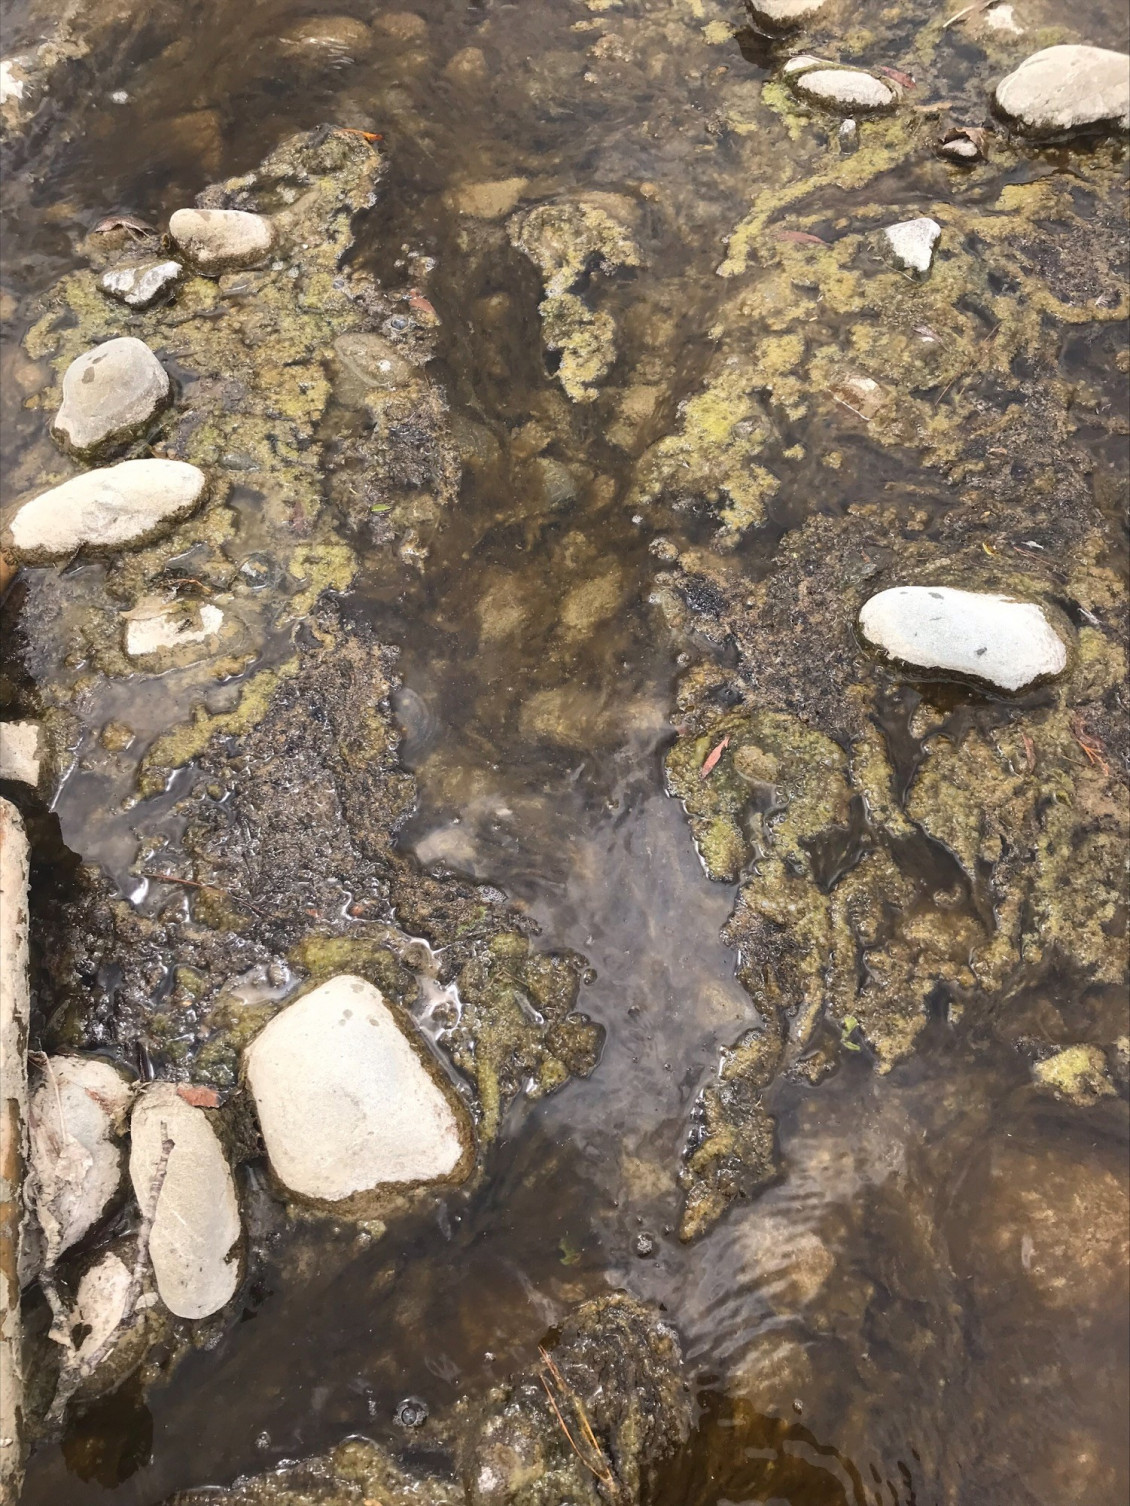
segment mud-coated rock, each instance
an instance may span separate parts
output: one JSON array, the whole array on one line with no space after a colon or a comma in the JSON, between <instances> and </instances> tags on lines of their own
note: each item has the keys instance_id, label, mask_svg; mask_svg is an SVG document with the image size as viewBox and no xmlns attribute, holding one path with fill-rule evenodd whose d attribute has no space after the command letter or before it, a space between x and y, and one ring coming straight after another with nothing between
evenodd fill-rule
<instances>
[{"instance_id":1,"label":"mud-coated rock","mask_svg":"<svg viewBox=\"0 0 1130 1506\"><path fill-rule=\"evenodd\" d=\"M999 111L1029 133L1037 135L1056 134L1107 126L1130 130L1130 56L1107 49L1082 45L1059 45L1043 49L1030 56L996 86L995 102Z\"/></svg>"},{"instance_id":2,"label":"mud-coated rock","mask_svg":"<svg viewBox=\"0 0 1130 1506\"><path fill-rule=\"evenodd\" d=\"M903 586L882 591L865 603L858 618L864 638L896 660L925 669L974 676L1008 691L1017 691L1034 681L1059 674L1067 664L1067 648L1040 605L986 593L969 592L941 586Z\"/></svg>"},{"instance_id":3,"label":"mud-coated rock","mask_svg":"<svg viewBox=\"0 0 1130 1506\"><path fill-rule=\"evenodd\" d=\"M390 1184L411 1184L456 1176L464 1169L469 1141L461 1110L425 1064L421 1046L410 1040L376 986L347 973L330 979L280 1012L253 1041L245 1054L246 1073L271 1165L279 1180L295 1194L323 1201L337 1201Z\"/></svg>"},{"instance_id":4,"label":"mud-coated rock","mask_svg":"<svg viewBox=\"0 0 1130 1506\"><path fill-rule=\"evenodd\" d=\"M205 474L194 465L160 458L145 458L85 472L27 502L16 514L11 525L12 542L17 553L30 562L68 557L81 547L98 552L126 548L148 541L194 509L205 491Z\"/></svg>"},{"instance_id":5,"label":"mud-coated rock","mask_svg":"<svg viewBox=\"0 0 1130 1506\"><path fill-rule=\"evenodd\" d=\"M149 308L174 287L184 273L180 262L170 259L133 263L109 268L101 275L100 286L105 293L133 309L142 310Z\"/></svg>"},{"instance_id":6,"label":"mud-coated rock","mask_svg":"<svg viewBox=\"0 0 1130 1506\"><path fill-rule=\"evenodd\" d=\"M191 208L175 211L169 222L170 234L183 253L200 272L211 275L259 264L266 259L273 241L273 232L270 222L262 216L247 211Z\"/></svg>"},{"instance_id":7,"label":"mud-coated rock","mask_svg":"<svg viewBox=\"0 0 1130 1506\"><path fill-rule=\"evenodd\" d=\"M63 401L51 427L55 437L65 449L77 455L92 456L136 437L171 398L171 385L167 374L155 355L143 341L131 336L122 336L93 347L74 360L65 372L62 384Z\"/></svg>"},{"instance_id":8,"label":"mud-coated rock","mask_svg":"<svg viewBox=\"0 0 1130 1506\"><path fill-rule=\"evenodd\" d=\"M373 38L369 27L362 21L346 15L310 15L288 26L279 39L279 45L285 51L332 63L338 63L364 57L372 47Z\"/></svg>"},{"instance_id":9,"label":"mud-coated rock","mask_svg":"<svg viewBox=\"0 0 1130 1506\"><path fill-rule=\"evenodd\" d=\"M31 1202L44 1238L44 1259L48 1266L86 1234L102 1214L119 1187L123 1160L115 1138L122 1130L131 1095L130 1086L108 1062L94 1058L57 1056L44 1059L29 1105L30 1181Z\"/></svg>"},{"instance_id":10,"label":"mud-coated rock","mask_svg":"<svg viewBox=\"0 0 1130 1506\"><path fill-rule=\"evenodd\" d=\"M154 1083L140 1098L131 1117L130 1176L142 1213L153 1217L149 1251L159 1295L167 1308L179 1317L198 1320L220 1310L232 1296L240 1279L238 1252L241 1224L231 1169L206 1111L184 1102L171 1082ZM154 1205L153 1192L164 1161L164 1176Z\"/></svg>"}]
</instances>

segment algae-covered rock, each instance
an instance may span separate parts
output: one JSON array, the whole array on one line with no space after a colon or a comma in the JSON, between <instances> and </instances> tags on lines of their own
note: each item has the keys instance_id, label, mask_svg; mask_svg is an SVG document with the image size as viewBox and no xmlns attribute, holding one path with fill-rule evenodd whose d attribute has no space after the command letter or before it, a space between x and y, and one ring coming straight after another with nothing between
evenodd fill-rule
<instances>
[{"instance_id":1,"label":"algae-covered rock","mask_svg":"<svg viewBox=\"0 0 1130 1506\"><path fill-rule=\"evenodd\" d=\"M916 670L872 658L852 630L856 612L883 585L894 596L926 559L957 601L970 594L958 582L1017 606L1065 594L1059 568L1008 562L984 516L954 520L947 541L917 539L884 511L863 506L840 520L814 518L782 543L776 570L754 585L723 557L688 550L656 594L670 621L728 648L733 667L701 662L686 672L678 692L682 732L666 756L668 787L682 801L708 874L740 886L724 937L739 950L738 975L761 1015L762 1027L739 1042L696 1107L683 1174L685 1235L707 1229L730 1200L773 1176L772 1134L760 1095L783 1070L815 1081L835 1054L864 1052L884 1072L909 1055L931 1016L975 1021L992 1015L995 999L1030 969L1064 964L1085 980L1114 985L1124 978L1125 958L1118 942L1121 855L1130 834L1119 772L1126 767L1125 729L1116 725L1122 657L1121 590L1098 560L1102 536L1084 533L1090 561L1072 572L1071 585L1091 619L1072 658L1044 616L1059 673L1037 702L1007 700L985 690L910 688ZM1064 505L1044 522L1052 536L1078 537L1081 515ZM1078 1085L1093 1097L1107 1079L1087 1069ZM1013 501L1002 496L996 529L1011 529ZM1063 1074L1041 1061L1035 1075L1053 1088ZM1025 655L1036 646L1029 631L1018 644Z\"/></svg>"},{"instance_id":2,"label":"algae-covered rock","mask_svg":"<svg viewBox=\"0 0 1130 1506\"><path fill-rule=\"evenodd\" d=\"M536 265L542 276L546 296L540 306L544 342L548 351L561 354L557 374L565 391L574 402L593 402L599 385L616 360L616 326L611 314L591 307L576 289L598 269L608 278L620 270L640 266L641 254L626 220L631 214L630 202L611 195L594 194L568 201L543 205L513 217L507 224L511 242Z\"/></svg>"},{"instance_id":3,"label":"algae-covered rock","mask_svg":"<svg viewBox=\"0 0 1130 1506\"><path fill-rule=\"evenodd\" d=\"M617 1292L583 1303L570 1312L539 1349L541 1360L485 1394L467 1394L443 1419L428 1418L410 1448L354 1436L324 1455L239 1482L226 1491L216 1487L176 1494L169 1506L204 1506L207 1501L239 1506L401 1506L560 1506L566 1501L578 1506L644 1506L661 1484L667 1464L691 1435L692 1406L677 1333L652 1307Z\"/></svg>"}]
</instances>

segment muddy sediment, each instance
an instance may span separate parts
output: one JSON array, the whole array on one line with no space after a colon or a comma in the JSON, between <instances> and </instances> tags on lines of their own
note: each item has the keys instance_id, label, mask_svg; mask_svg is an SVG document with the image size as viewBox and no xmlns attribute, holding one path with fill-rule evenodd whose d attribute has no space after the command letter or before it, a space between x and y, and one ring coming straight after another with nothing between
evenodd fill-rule
<instances>
[{"instance_id":1,"label":"muddy sediment","mask_svg":"<svg viewBox=\"0 0 1130 1506\"><path fill-rule=\"evenodd\" d=\"M19 791L34 846L32 1047L112 1061L142 1118L166 1090L233 1172L239 1225L200 1317L165 1305L154 1199L174 1164L161 1139L75 1247L25 1275L31 1502L119 1486L153 1502L221 1484L232 1501L715 1502L725 1499L866 1500L871 1486L958 1502L971 1479L985 1501L1097 1500L1126 1482L1117 1445L1125 1217L1127 732L1124 138L1101 122L1047 142L1013 134L991 107L993 83L1058 34L1034 1L1022 35L980 13L930 17L911 6L848 23L836 4L811 9L796 32L717 2L526 13L216 11L198 58L160 8L142 33L121 16L92 18L89 51L55 47L21 62L29 87L5 117L23 238L4 282L10 511L80 469L49 431L70 363L110 337L140 337L170 377L170 399L85 463L162 456L203 470L204 497L133 547L29 555L5 603L4 715L40 725L40 791ZM343 976L372 988L462 1128L464 1151L450 1176L395 1179L333 1203L290 1192L267 1154L243 1067L246 1048L287 1006ZM912 585L1031 604L1057 653L1019 688L884 654L859 625L869 599ZM262 217L267 231L216 266L169 217L196 206ZM923 266L900 265L884 232L926 216L938 228ZM132 307L113 288L165 258L184 269ZM841 75L885 102L845 131ZM116 90L125 61L134 75L103 108L83 92L92 67ZM1087 41L1126 45L1096 8ZM47 126L74 91L75 120L52 141Z\"/></svg>"}]
</instances>

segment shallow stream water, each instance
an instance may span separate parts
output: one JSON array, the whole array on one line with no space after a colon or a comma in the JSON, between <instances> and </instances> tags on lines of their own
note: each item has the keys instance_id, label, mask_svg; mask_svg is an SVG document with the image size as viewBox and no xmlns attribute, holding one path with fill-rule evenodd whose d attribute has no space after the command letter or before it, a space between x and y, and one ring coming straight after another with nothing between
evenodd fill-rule
<instances>
[{"instance_id":1,"label":"shallow stream water","mask_svg":"<svg viewBox=\"0 0 1130 1506\"><path fill-rule=\"evenodd\" d=\"M371 1244L338 1225L281 1232L241 1320L144 1398L130 1387L70 1418L64 1437L30 1458L26 1506L146 1505L321 1451L353 1432L390 1437L398 1401L418 1395L435 1411L529 1362L540 1339L575 1301L618 1285L661 1304L680 1331L700 1419L656 1506L1115 1502L1129 1492L1130 1331L1119 1273L1048 1298L1032 1290L1019 1244L1026 1208L1085 1183L1100 1204L1127 1181L1127 1104L1117 1095L1088 1110L1031 1095L1027 1068L1002 1041L933 1020L910 1060L883 1077L860 1052L818 1087L781 1079L768 1099L784 1149L781 1179L692 1245L679 1242L676 1174L696 1094L755 1014L720 935L736 891L705 877L680 805L665 793L661 760L674 735L674 682L686 647L659 626L648 601L657 534L700 545L711 531L696 511L626 506L637 457L667 428L709 361L724 239L746 211L761 152L780 164L791 138L765 119L745 135L726 124L718 90L753 90L770 68L740 9L658 0L628 6L658 48L701 38L684 61L592 62L604 4L419 1L410 21L357 0L295 7L286 0L214 0L118 22L11 153L5 186L4 460L28 468L45 437L21 402L38 378L20 347L34 297L77 262L73 244L102 214L128 212L159 224L209 183L251 168L286 135L325 122L380 133L389 165L376 207L361 220L356 263L391 281L417 265L441 323L431 378L484 438L455 508L420 536L418 558L373 547L345 604L401 653L397 713L421 799L400 846L497 886L538 921L545 942L582 952L595 972L580 1005L608 1031L597 1071L542 1102L513 1110L475 1193L455 1194ZM477 245L451 196L468 184L522 177L536 199L580 190L661 198L668 212L638 225L643 264L604 284L626 364L652 350L655 398L633 436L613 443L606 407L568 403L541 346L536 271L508 244ZM137 824L122 806L135 765L91 756L97 726L120 719L152 735L187 711L176 673L108 683L92 705L87 739L54 802L63 844L131 890ZM851 414L821 406L778 441L782 451L838 424L839 469L800 459L738 551L752 581L767 573L781 535L809 515L907 485L932 517L953 504L913 450L877 446ZM316 56L278 41L296 18L346 13L375 24L367 56ZM1116 403L1117 326L1077 324L1063 350L1063 368ZM988 196L930 168L865 190L910 213L922 195ZM1120 7L1086 0L1071 22L1090 42L1127 45ZM901 0L884 22L891 64L933 14L926 0ZM981 64L958 27L931 86L937 98ZM1126 478L1125 445L1097 425L1091 457L1115 494ZM1033 152L1015 175L1088 170L1058 151ZM1021 1010L1072 984L1045 972L1016 991ZM573 474L568 492L554 495L529 460L539 452ZM11 5L4 52L35 38L37 19ZM827 195L827 225L855 208L845 189ZM730 28L705 47L701 31L721 19ZM1078 1006L1117 1016L1121 999ZM1025 24L1051 24L1034 2Z\"/></svg>"}]
</instances>

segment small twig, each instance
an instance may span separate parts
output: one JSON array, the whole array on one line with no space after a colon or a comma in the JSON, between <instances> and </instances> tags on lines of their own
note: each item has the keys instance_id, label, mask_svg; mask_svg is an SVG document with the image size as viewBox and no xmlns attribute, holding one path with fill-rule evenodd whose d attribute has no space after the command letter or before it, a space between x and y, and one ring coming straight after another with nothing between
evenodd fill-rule
<instances>
[{"instance_id":1,"label":"small twig","mask_svg":"<svg viewBox=\"0 0 1130 1506\"><path fill-rule=\"evenodd\" d=\"M616 1491L615 1476L602 1448L594 1433L581 1400L565 1379L546 1349L539 1345L539 1352L545 1365L556 1384L571 1401L582 1428L585 1442L600 1463L600 1469L586 1458L573 1436L560 1409L545 1374L539 1377L556 1416L573 1451L594 1477L609 1490Z\"/></svg>"},{"instance_id":2,"label":"small twig","mask_svg":"<svg viewBox=\"0 0 1130 1506\"><path fill-rule=\"evenodd\" d=\"M974 0L974 3L968 5L945 22L942 29L945 30L961 21L974 12L984 11L994 4L997 0Z\"/></svg>"}]
</instances>

